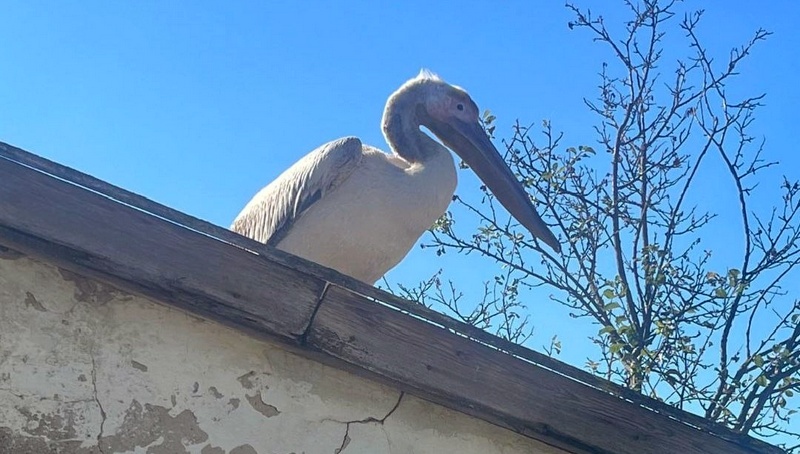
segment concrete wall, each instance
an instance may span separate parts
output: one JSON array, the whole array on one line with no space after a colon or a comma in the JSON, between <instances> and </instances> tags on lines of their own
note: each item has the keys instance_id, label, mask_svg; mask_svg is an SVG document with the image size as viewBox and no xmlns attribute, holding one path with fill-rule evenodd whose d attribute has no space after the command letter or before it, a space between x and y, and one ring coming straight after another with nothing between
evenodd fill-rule
<instances>
[{"instance_id":1,"label":"concrete wall","mask_svg":"<svg viewBox=\"0 0 800 454\"><path fill-rule=\"evenodd\" d=\"M0 453L110 453L114 452L231 454L400 453L558 453L562 452L514 433L370 381L292 354L276 345L249 337L236 331L23 256L8 252L0 254Z\"/></svg>"}]
</instances>

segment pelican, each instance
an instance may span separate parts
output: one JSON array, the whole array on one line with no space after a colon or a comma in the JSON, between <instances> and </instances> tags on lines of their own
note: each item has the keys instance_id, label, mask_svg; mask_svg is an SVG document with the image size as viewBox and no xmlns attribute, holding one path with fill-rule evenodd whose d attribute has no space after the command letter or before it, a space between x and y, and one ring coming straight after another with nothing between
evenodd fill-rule
<instances>
[{"instance_id":1,"label":"pelican","mask_svg":"<svg viewBox=\"0 0 800 454\"><path fill-rule=\"evenodd\" d=\"M419 238L446 210L453 197L457 182L456 167L448 148L458 154L482 180L506 209L537 238L559 253L560 244L533 207L531 200L481 127L478 108L465 90L447 83L431 72L423 69L419 75L406 82L388 98L382 120L382 131L392 152L387 154L352 137L342 138L323 145L302 158L256 194L247 204L233 222L231 229L243 235L336 270L372 285L404 258ZM440 143L421 130L423 125L439 139Z\"/></svg>"}]
</instances>

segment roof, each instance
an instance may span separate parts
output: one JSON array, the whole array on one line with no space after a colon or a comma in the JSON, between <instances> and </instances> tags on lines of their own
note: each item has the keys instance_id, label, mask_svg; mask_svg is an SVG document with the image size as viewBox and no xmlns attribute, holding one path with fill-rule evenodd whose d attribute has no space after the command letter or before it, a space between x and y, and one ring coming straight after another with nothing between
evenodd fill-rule
<instances>
[{"instance_id":1,"label":"roof","mask_svg":"<svg viewBox=\"0 0 800 454\"><path fill-rule=\"evenodd\" d=\"M62 267L95 278L281 344L301 355L393 386L442 405L575 453L781 453L780 449L626 389L588 373L455 320L413 302L407 301L331 270L264 245L76 171L0 142L0 245L38 257Z\"/></svg>"}]
</instances>

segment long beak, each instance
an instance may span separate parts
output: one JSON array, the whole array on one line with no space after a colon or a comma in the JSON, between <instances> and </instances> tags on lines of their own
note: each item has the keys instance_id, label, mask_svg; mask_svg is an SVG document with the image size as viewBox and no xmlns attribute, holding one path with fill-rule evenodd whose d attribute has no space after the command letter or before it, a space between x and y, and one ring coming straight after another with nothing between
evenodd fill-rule
<instances>
[{"instance_id":1,"label":"long beak","mask_svg":"<svg viewBox=\"0 0 800 454\"><path fill-rule=\"evenodd\" d=\"M536 237L548 245L556 252L561 252L561 247L556 238L538 214L526 192L478 123L467 123L453 118L452 122L445 123L436 121L434 127L430 129L450 148L461 156L486 185L505 208L525 227Z\"/></svg>"}]
</instances>

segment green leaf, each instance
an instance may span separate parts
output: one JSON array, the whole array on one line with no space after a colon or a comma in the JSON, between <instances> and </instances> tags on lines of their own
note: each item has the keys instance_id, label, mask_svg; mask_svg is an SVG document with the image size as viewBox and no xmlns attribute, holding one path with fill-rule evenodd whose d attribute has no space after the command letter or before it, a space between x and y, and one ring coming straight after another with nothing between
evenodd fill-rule
<instances>
[{"instance_id":1,"label":"green leaf","mask_svg":"<svg viewBox=\"0 0 800 454\"><path fill-rule=\"evenodd\" d=\"M627 333L631 333L633 331L630 325L626 324L621 324L616 328L617 332L621 335L623 335Z\"/></svg>"},{"instance_id":2,"label":"green leaf","mask_svg":"<svg viewBox=\"0 0 800 454\"><path fill-rule=\"evenodd\" d=\"M609 312L615 309L617 309L621 307L618 303L614 302L610 302L612 303L609 303L604 306L604 310L607 312Z\"/></svg>"},{"instance_id":3,"label":"green leaf","mask_svg":"<svg viewBox=\"0 0 800 454\"><path fill-rule=\"evenodd\" d=\"M756 384L762 387L766 387L768 383L768 381L766 376L762 374L756 380Z\"/></svg>"},{"instance_id":4,"label":"green leaf","mask_svg":"<svg viewBox=\"0 0 800 454\"><path fill-rule=\"evenodd\" d=\"M606 298L610 299L614 297L615 295L614 289L608 288L605 291L604 289L603 296Z\"/></svg>"},{"instance_id":5,"label":"green leaf","mask_svg":"<svg viewBox=\"0 0 800 454\"><path fill-rule=\"evenodd\" d=\"M718 298L723 298L727 297L727 293L725 289L721 287L720 287L715 290L715 296L720 297Z\"/></svg>"},{"instance_id":6,"label":"green leaf","mask_svg":"<svg viewBox=\"0 0 800 454\"><path fill-rule=\"evenodd\" d=\"M599 335L606 334L614 332L614 328L610 325L607 325L600 329L598 333Z\"/></svg>"},{"instance_id":7,"label":"green leaf","mask_svg":"<svg viewBox=\"0 0 800 454\"><path fill-rule=\"evenodd\" d=\"M756 366L760 368L763 366L764 362L764 360L762 356L760 355L756 355L753 357L753 361Z\"/></svg>"}]
</instances>

